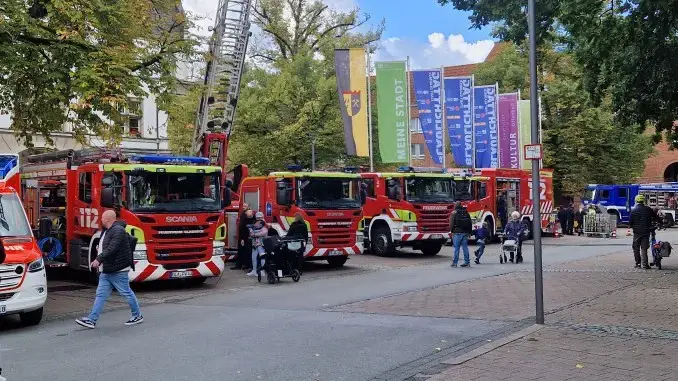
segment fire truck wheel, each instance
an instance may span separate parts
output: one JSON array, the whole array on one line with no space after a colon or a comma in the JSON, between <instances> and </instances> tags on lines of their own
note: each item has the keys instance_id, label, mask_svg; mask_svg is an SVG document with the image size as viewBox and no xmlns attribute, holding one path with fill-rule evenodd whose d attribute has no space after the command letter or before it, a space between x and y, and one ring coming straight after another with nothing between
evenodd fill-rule
<instances>
[{"instance_id":1,"label":"fire truck wheel","mask_svg":"<svg viewBox=\"0 0 678 381\"><path fill-rule=\"evenodd\" d=\"M327 259L328 263L332 268L336 268L341 267L345 264L348 259L348 256L338 256L334 257L331 257Z\"/></svg>"},{"instance_id":2,"label":"fire truck wheel","mask_svg":"<svg viewBox=\"0 0 678 381\"><path fill-rule=\"evenodd\" d=\"M421 246L421 250L424 256L434 256L438 254L441 250L443 246L443 242L426 242Z\"/></svg>"},{"instance_id":3,"label":"fire truck wheel","mask_svg":"<svg viewBox=\"0 0 678 381\"><path fill-rule=\"evenodd\" d=\"M392 256L395 252L395 248L393 244L390 229L384 226L382 227L377 227L374 231L372 236L371 245L371 249L372 253L378 256Z\"/></svg>"},{"instance_id":4,"label":"fire truck wheel","mask_svg":"<svg viewBox=\"0 0 678 381\"><path fill-rule=\"evenodd\" d=\"M31 326L38 325L42 319L43 315L43 308L34 311L23 313L22 312L19 316L22 324L26 326Z\"/></svg>"}]
</instances>

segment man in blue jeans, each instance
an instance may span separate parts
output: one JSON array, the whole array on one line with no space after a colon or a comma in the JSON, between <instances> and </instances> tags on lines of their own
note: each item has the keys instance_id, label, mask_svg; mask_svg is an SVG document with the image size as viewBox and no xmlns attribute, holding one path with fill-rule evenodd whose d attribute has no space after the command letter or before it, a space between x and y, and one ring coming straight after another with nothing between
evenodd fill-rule
<instances>
[{"instance_id":1,"label":"man in blue jeans","mask_svg":"<svg viewBox=\"0 0 678 381\"><path fill-rule=\"evenodd\" d=\"M459 254L460 248L463 249L464 255L464 262L460 267L470 267L470 258L468 244L468 237L472 232L473 226L471 218L467 210L463 207L462 203L458 201L455 205L455 209L451 215L450 222L450 230L453 236L452 238L454 247L454 255L451 267L457 267L459 259Z\"/></svg>"},{"instance_id":2,"label":"man in blue jeans","mask_svg":"<svg viewBox=\"0 0 678 381\"><path fill-rule=\"evenodd\" d=\"M102 311L106 300L111 294L114 288L126 299L131 309L132 317L124 324L129 326L142 323L143 319L136 296L129 286L129 279L128 272L133 268L133 250L130 246L129 236L125 230L126 222L116 221L116 213L110 209L102 214L101 222L104 229L101 234L98 249L98 256L91 264L91 268L98 269L101 265L102 269L99 279L94 305L88 317L76 319L76 323L87 328L94 329Z\"/></svg>"}]
</instances>

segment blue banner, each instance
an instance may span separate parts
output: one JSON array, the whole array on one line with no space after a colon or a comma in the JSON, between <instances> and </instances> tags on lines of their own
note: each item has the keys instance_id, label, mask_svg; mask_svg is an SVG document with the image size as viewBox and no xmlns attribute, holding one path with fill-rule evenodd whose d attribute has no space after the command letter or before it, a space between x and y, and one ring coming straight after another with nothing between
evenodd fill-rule
<instances>
[{"instance_id":1,"label":"blue banner","mask_svg":"<svg viewBox=\"0 0 678 381\"><path fill-rule=\"evenodd\" d=\"M456 78L444 78L444 84L446 119L446 124L450 141L450 146L454 161L457 167L473 167L473 77L458 77Z\"/></svg>"},{"instance_id":2,"label":"blue banner","mask_svg":"<svg viewBox=\"0 0 678 381\"><path fill-rule=\"evenodd\" d=\"M441 69L435 70L413 71L413 84L419 115L420 123L428 150L431 157L436 164L443 164L444 150L443 115L441 93L442 89L441 78Z\"/></svg>"},{"instance_id":3,"label":"blue banner","mask_svg":"<svg viewBox=\"0 0 678 381\"><path fill-rule=\"evenodd\" d=\"M498 102L497 85L481 86L474 88L474 117L475 143L476 159L475 164L476 168L499 168L498 130L497 121Z\"/></svg>"}]
</instances>

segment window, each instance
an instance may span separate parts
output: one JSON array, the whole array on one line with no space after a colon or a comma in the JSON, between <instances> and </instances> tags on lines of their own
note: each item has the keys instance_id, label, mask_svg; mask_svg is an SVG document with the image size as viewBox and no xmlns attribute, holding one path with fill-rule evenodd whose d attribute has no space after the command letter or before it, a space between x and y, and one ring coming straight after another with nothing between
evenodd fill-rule
<instances>
[{"instance_id":1,"label":"window","mask_svg":"<svg viewBox=\"0 0 678 381\"><path fill-rule=\"evenodd\" d=\"M122 174L113 172L106 172L102 177L101 183L102 189L111 188L113 189L113 197L114 205L120 205L121 200L122 180Z\"/></svg>"},{"instance_id":2,"label":"window","mask_svg":"<svg viewBox=\"0 0 678 381\"><path fill-rule=\"evenodd\" d=\"M600 198L603 199L608 199L610 191L608 190L601 190L600 194Z\"/></svg>"},{"instance_id":3,"label":"window","mask_svg":"<svg viewBox=\"0 0 678 381\"><path fill-rule=\"evenodd\" d=\"M624 199L628 198L628 188L619 188L619 197Z\"/></svg>"},{"instance_id":4,"label":"window","mask_svg":"<svg viewBox=\"0 0 678 381\"><path fill-rule=\"evenodd\" d=\"M365 184L366 188L367 197L373 198L377 197L375 196L374 179L363 179L363 184Z\"/></svg>"},{"instance_id":5,"label":"window","mask_svg":"<svg viewBox=\"0 0 678 381\"><path fill-rule=\"evenodd\" d=\"M425 152L423 144L415 143L411 145L411 155L412 159L419 160L424 160L425 157L424 152Z\"/></svg>"},{"instance_id":6,"label":"window","mask_svg":"<svg viewBox=\"0 0 678 381\"><path fill-rule=\"evenodd\" d=\"M411 133L423 133L423 132L419 118L412 118L410 121L410 129Z\"/></svg>"},{"instance_id":7,"label":"window","mask_svg":"<svg viewBox=\"0 0 678 381\"><path fill-rule=\"evenodd\" d=\"M259 200L259 194L258 190L249 190L245 192L243 197L244 203L247 203L252 210L256 212L256 211L260 211Z\"/></svg>"},{"instance_id":8,"label":"window","mask_svg":"<svg viewBox=\"0 0 678 381\"><path fill-rule=\"evenodd\" d=\"M92 202L91 196L92 186L92 172L81 172L79 175L79 182L78 186L79 194L79 200L88 203Z\"/></svg>"}]
</instances>

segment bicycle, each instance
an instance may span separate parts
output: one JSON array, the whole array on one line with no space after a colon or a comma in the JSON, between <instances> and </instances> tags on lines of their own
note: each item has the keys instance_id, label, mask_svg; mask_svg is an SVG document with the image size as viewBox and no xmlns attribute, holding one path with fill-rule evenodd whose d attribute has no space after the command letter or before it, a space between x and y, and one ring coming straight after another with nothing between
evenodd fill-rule
<instances>
[{"instance_id":1,"label":"bicycle","mask_svg":"<svg viewBox=\"0 0 678 381\"><path fill-rule=\"evenodd\" d=\"M663 226L654 226L651 230L650 246L652 254L653 259L653 263L649 265L654 266L659 270L663 269L662 268L662 259L665 257L669 257L671 252L671 245L667 242L657 241L656 236L656 230L664 230L667 228Z\"/></svg>"}]
</instances>

